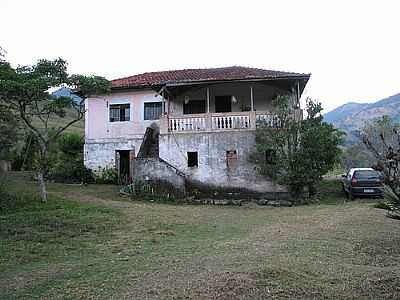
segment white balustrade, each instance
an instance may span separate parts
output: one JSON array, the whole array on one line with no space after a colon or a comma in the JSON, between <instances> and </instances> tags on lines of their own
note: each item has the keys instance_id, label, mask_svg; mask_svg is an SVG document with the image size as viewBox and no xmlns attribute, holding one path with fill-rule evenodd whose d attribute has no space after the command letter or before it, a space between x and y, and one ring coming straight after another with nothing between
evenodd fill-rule
<instances>
[{"instance_id":1,"label":"white balustrade","mask_svg":"<svg viewBox=\"0 0 400 300\"><path fill-rule=\"evenodd\" d=\"M272 127L277 128L275 127L280 127L280 123L279 118L275 115L271 113L257 113L256 116L256 126L263 126Z\"/></svg>"},{"instance_id":2,"label":"white balustrade","mask_svg":"<svg viewBox=\"0 0 400 300\"><path fill-rule=\"evenodd\" d=\"M212 125L212 129L246 129L250 128L250 118L248 114L244 115L226 115L212 116L212 120L211 125Z\"/></svg>"},{"instance_id":3,"label":"white balustrade","mask_svg":"<svg viewBox=\"0 0 400 300\"><path fill-rule=\"evenodd\" d=\"M280 122L276 115L269 112L264 112L259 111L255 112L242 112L222 113L200 114L196 115L174 116L170 116L168 119L168 132L188 132L211 131L243 129L253 129L257 126L263 125L271 127L280 127ZM167 124L166 119L164 124Z\"/></svg>"},{"instance_id":4,"label":"white balustrade","mask_svg":"<svg viewBox=\"0 0 400 300\"><path fill-rule=\"evenodd\" d=\"M172 132L195 131L201 131L206 129L206 118L204 117L174 117L169 119L169 131Z\"/></svg>"}]
</instances>

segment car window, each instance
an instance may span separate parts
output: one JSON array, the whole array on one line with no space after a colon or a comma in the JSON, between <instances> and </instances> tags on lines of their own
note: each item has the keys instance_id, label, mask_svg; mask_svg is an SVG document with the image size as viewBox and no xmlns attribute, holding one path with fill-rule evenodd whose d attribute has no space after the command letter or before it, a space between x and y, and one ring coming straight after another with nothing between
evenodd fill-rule
<instances>
[{"instance_id":1,"label":"car window","mask_svg":"<svg viewBox=\"0 0 400 300\"><path fill-rule=\"evenodd\" d=\"M380 176L380 175L377 171L371 170L360 170L355 172L353 177L357 179L370 179L379 178Z\"/></svg>"}]
</instances>

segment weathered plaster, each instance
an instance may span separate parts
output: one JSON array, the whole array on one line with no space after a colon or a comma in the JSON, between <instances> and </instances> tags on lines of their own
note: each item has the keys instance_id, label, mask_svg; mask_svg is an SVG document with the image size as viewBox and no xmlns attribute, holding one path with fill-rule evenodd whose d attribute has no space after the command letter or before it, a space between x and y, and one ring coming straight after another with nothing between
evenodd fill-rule
<instances>
[{"instance_id":1,"label":"weathered plaster","mask_svg":"<svg viewBox=\"0 0 400 300\"><path fill-rule=\"evenodd\" d=\"M261 176L257 172L254 165L249 162L249 155L254 150L255 144L255 131L226 131L226 132L173 134L160 135L160 157L167 161L186 174L188 179L219 187L227 187L244 188L260 192L273 192L286 191L283 187L275 184ZM237 161L235 166L230 168L227 167L226 151L236 150L237 156ZM194 152L198 152L198 167L187 167L187 152Z\"/></svg>"},{"instance_id":2,"label":"weathered plaster","mask_svg":"<svg viewBox=\"0 0 400 300\"><path fill-rule=\"evenodd\" d=\"M134 150L136 153L140 147L143 138L135 138L129 139L119 138L117 139L100 139L86 140L84 147L84 162L86 167L91 169L94 171L99 171L106 167L112 168L116 167L115 164L115 152L118 150Z\"/></svg>"}]
</instances>

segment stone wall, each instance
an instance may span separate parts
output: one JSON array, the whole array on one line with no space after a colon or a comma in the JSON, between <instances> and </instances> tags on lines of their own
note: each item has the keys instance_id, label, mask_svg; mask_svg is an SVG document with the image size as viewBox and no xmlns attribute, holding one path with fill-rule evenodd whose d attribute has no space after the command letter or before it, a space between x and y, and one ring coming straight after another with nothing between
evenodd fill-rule
<instances>
[{"instance_id":1,"label":"stone wall","mask_svg":"<svg viewBox=\"0 0 400 300\"><path fill-rule=\"evenodd\" d=\"M236 130L223 132L164 134L159 135L159 154L162 159L183 173L185 177L178 175L173 168L166 168L158 159L143 161L136 160L133 172L133 179L142 180L148 178L168 181L180 189L185 186L185 178L190 182L199 183L212 188L230 188L247 190L259 193L285 193L286 189L259 175L254 165L249 162L249 156L255 147L255 131L243 130L245 131ZM142 142L142 138L130 139L119 139L100 139L86 140L85 147L85 166L95 171L108 167L115 167L115 150L134 150L136 156ZM198 167L188 167L187 152L198 152Z\"/></svg>"},{"instance_id":2,"label":"stone wall","mask_svg":"<svg viewBox=\"0 0 400 300\"><path fill-rule=\"evenodd\" d=\"M133 178L138 181L161 181L166 182L170 184L180 191L184 193L185 189L185 177L180 174L174 168L170 166L166 163L157 158L140 158L134 160L133 174Z\"/></svg>"},{"instance_id":3,"label":"stone wall","mask_svg":"<svg viewBox=\"0 0 400 300\"><path fill-rule=\"evenodd\" d=\"M98 171L106 167L115 167L115 151L120 150L134 150L136 155L139 149L142 142L142 138L129 139L120 138L116 139L94 139L85 141L84 150L84 162L86 167L94 171Z\"/></svg>"},{"instance_id":4,"label":"stone wall","mask_svg":"<svg viewBox=\"0 0 400 300\"><path fill-rule=\"evenodd\" d=\"M261 193L282 192L286 192L285 188L270 181L259 175L254 165L249 162L249 155L254 150L255 144L255 131L232 131L205 133L190 133L168 134L161 134L159 138L160 143L159 148L160 157L168 162L183 172L186 176L188 180L221 188L225 188L246 189ZM198 167L188 167L187 152L198 152Z\"/></svg>"}]
</instances>

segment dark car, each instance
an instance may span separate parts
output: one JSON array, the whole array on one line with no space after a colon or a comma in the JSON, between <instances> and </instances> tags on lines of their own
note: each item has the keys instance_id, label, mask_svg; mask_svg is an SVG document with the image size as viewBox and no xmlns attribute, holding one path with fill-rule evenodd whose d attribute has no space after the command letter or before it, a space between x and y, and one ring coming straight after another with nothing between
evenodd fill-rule
<instances>
[{"instance_id":1,"label":"dark car","mask_svg":"<svg viewBox=\"0 0 400 300\"><path fill-rule=\"evenodd\" d=\"M343 190L349 199L353 199L356 197L366 196L383 198L383 178L381 173L371 168L351 168L347 174L342 175L342 182Z\"/></svg>"}]
</instances>

